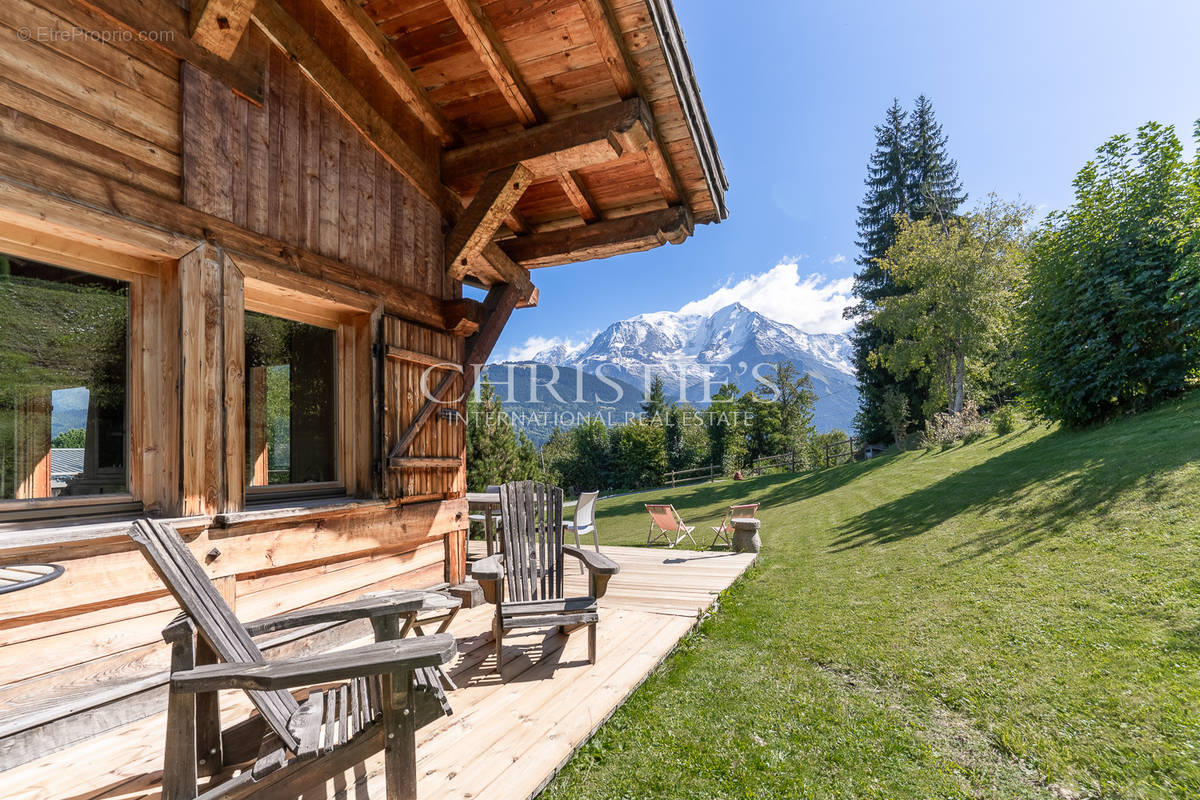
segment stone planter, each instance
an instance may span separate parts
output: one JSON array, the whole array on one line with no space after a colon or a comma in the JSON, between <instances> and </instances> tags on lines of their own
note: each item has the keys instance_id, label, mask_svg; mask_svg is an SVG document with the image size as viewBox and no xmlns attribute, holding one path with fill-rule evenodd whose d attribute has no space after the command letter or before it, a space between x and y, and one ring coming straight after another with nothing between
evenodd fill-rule
<instances>
[{"instance_id":1,"label":"stone planter","mask_svg":"<svg viewBox=\"0 0 1200 800\"><path fill-rule=\"evenodd\" d=\"M747 552L758 553L761 549L761 538L759 534L760 521L755 518L735 518L730 522L733 529L732 548L734 552L743 553Z\"/></svg>"}]
</instances>

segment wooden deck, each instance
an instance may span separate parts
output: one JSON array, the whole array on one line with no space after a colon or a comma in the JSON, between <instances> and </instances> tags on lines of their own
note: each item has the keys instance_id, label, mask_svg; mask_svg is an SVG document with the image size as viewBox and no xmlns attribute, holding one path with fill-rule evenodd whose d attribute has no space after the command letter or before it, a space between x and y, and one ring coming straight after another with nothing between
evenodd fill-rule
<instances>
[{"instance_id":1,"label":"wooden deck","mask_svg":"<svg viewBox=\"0 0 1200 800\"><path fill-rule=\"evenodd\" d=\"M495 673L490 632L492 605L462 611L453 625L460 651L451 673L459 688L448 695L456 713L418 731L419 798L426 800L457 798L515 800L535 796L574 752L636 688L696 622L699 613L754 562L753 555L616 547L604 551L623 566L602 602L598 665L587 664L585 631L567 637L546 630L506 636L505 681ZM9 800L158 800L165 714L117 729L90 741L0 774L0 796ZM338 778L304 793L304 799L352 797L356 800L383 799L382 757L378 755ZM251 713L243 694L233 693L222 703L227 724ZM568 585L583 594L584 576L569 570Z\"/></svg>"}]
</instances>

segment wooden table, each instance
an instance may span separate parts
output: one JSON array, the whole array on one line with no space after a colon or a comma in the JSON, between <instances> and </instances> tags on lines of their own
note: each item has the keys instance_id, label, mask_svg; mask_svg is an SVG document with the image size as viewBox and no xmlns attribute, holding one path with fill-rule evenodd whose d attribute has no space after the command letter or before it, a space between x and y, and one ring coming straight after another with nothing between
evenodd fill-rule
<instances>
[{"instance_id":1,"label":"wooden table","mask_svg":"<svg viewBox=\"0 0 1200 800\"><path fill-rule=\"evenodd\" d=\"M499 493L480 492L468 492L466 495L469 513L474 512L484 514L485 539L488 557L492 556L501 549L499 538L496 534L494 520L494 514L500 510L500 498Z\"/></svg>"}]
</instances>

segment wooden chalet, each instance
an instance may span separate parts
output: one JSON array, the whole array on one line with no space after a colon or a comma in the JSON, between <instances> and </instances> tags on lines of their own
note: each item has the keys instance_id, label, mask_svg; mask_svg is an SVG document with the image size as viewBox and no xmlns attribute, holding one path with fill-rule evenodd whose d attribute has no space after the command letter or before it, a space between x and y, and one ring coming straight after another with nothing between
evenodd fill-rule
<instances>
[{"instance_id":1,"label":"wooden chalet","mask_svg":"<svg viewBox=\"0 0 1200 800\"><path fill-rule=\"evenodd\" d=\"M164 710L169 652L161 633L179 609L128 534L132 518L169 518L239 617L250 619L384 590L465 581L467 517L462 402L512 312L538 302L535 269L681 243L697 224L724 219L724 175L670 0L190 0L51 0L5 0L0 5L0 710L0 770L8 770ZM317 640L334 647L350 634L339 628Z\"/></svg>"}]
</instances>

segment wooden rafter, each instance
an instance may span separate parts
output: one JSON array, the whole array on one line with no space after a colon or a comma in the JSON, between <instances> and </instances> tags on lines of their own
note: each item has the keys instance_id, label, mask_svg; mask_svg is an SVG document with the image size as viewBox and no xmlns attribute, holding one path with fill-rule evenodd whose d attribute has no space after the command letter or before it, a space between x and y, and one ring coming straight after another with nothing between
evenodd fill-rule
<instances>
[{"instance_id":1,"label":"wooden rafter","mask_svg":"<svg viewBox=\"0 0 1200 800\"><path fill-rule=\"evenodd\" d=\"M623 98L645 96L644 87L640 84L638 72L624 41L619 24L606 0L578 0L597 46L601 53L619 95ZM669 204L677 204L683 195L682 190L661 137L655 132L643 148L645 159L655 178L664 197Z\"/></svg>"},{"instance_id":2,"label":"wooden rafter","mask_svg":"<svg viewBox=\"0 0 1200 800\"><path fill-rule=\"evenodd\" d=\"M640 99L634 99L545 123L529 129L445 152L442 159L442 178L450 187L463 188L477 182L482 175L520 163L529 168L536 178L552 177L562 173L611 161L632 150L639 150L652 135L653 127L648 108Z\"/></svg>"},{"instance_id":3,"label":"wooden rafter","mask_svg":"<svg viewBox=\"0 0 1200 800\"><path fill-rule=\"evenodd\" d=\"M413 73L378 27L357 2L350 0L320 0L321 4L330 12L385 80L443 146L453 143L458 136L453 124L429 97Z\"/></svg>"},{"instance_id":4,"label":"wooden rafter","mask_svg":"<svg viewBox=\"0 0 1200 800\"><path fill-rule=\"evenodd\" d=\"M596 45L600 52L619 95L624 99L637 96L636 68L627 50L623 45L619 26L610 8L605 0L577 0L586 19Z\"/></svg>"},{"instance_id":5,"label":"wooden rafter","mask_svg":"<svg viewBox=\"0 0 1200 800\"><path fill-rule=\"evenodd\" d=\"M675 206L667 209L596 222L592 224L518 237L503 241L500 246L508 256L521 266L527 268L543 267L645 250L667 243L678 244L691 235L693 228L692 215L685 206Z\"/></svg>"},{"instance_id":6,"label":"wooden rafter","mask_svg":"<svg viewBox=\"0 0 1200 800\"><path fill-rule=\"evenodd\" d=\"M232 56L250 20L255 0L195 0L191 3L189 27L192 39L212 53L226 59Z\"/></svg>"},{"instance_id":7,"label":"wooden rafter","mask_svg":"<svg viewBox=\"0 0 1200 800\"><path fill-rule=\"evenodd\" d=\"M541 120L542 114L510 55L478 0L444 0L446 6L478 56L507 103L525 127L537 124Z\"/></svg>"},{"instance_id":8,"label":"wooden rafter","mask_svg":"<svg viewBox=\"0 0 1200 800\"><path fill-rule=\"evenodd\" d=\"M573 172L564 172L558 176L558 182L568 200L586 224L595 221L598 217L594 202L580 176Z\"/></svg>"},{"instance_id":9,"label":"wooden rafter","mask_svg":"<svg viewBox=\"0 0 1200 800\"><path fill-rule=\"evenodd\" d=\"M453 279L460 280L467 274L471 262L483 251L523 195L532 178L532 171L519 163L511 167L490 173L484 181L480 190L447 236L445 250L447 271Z\"/></svg>"},{"instance_id":10,"label":"wooden rafter","mask_svg":"<svg viewBox=\"0 0 1200 800\"><path fill-rule=\"evenodd\" d=\"M446 215L455 216L461 206L440 181L437 171L409 145L333 63L303 27L273 0L258 0L253 17L269 38L292 58L338 109L341 114L398 170L412 181L418 189Z\"/></svg>"},{"instance_id":11,"label":"wooden rafter","mask_svg":"<svg viewBox=\"0 0 1200 800\"><path fill-rule=\"evenodd\" d=\"M484 246L481 256L500 277L500 282L512 285L517 291L519 307L529 307L537 305L537 288L532 284L528 270L515 262L494 241Z\"/></svg>"},{"instance_id":12,"label":"wooden rafter","mask_svg":"<svg viewBox=\"0 0 1200 800\"><path fill-rule=\"evenodd\" d=\"M483 304L485 317L478 331L468 340L466 358L463 365L463 397L471 392L478 372L486 362L512 312L519 302L518 290L510 284L501 284L492 288ZM408 449L430 417L444 404L446 395L458 374L457 369L446 373L432 391L404 433L396 443L388 458L389 467L398 468L409 466L405 459Z\"/></svg>"}]
</instances>

